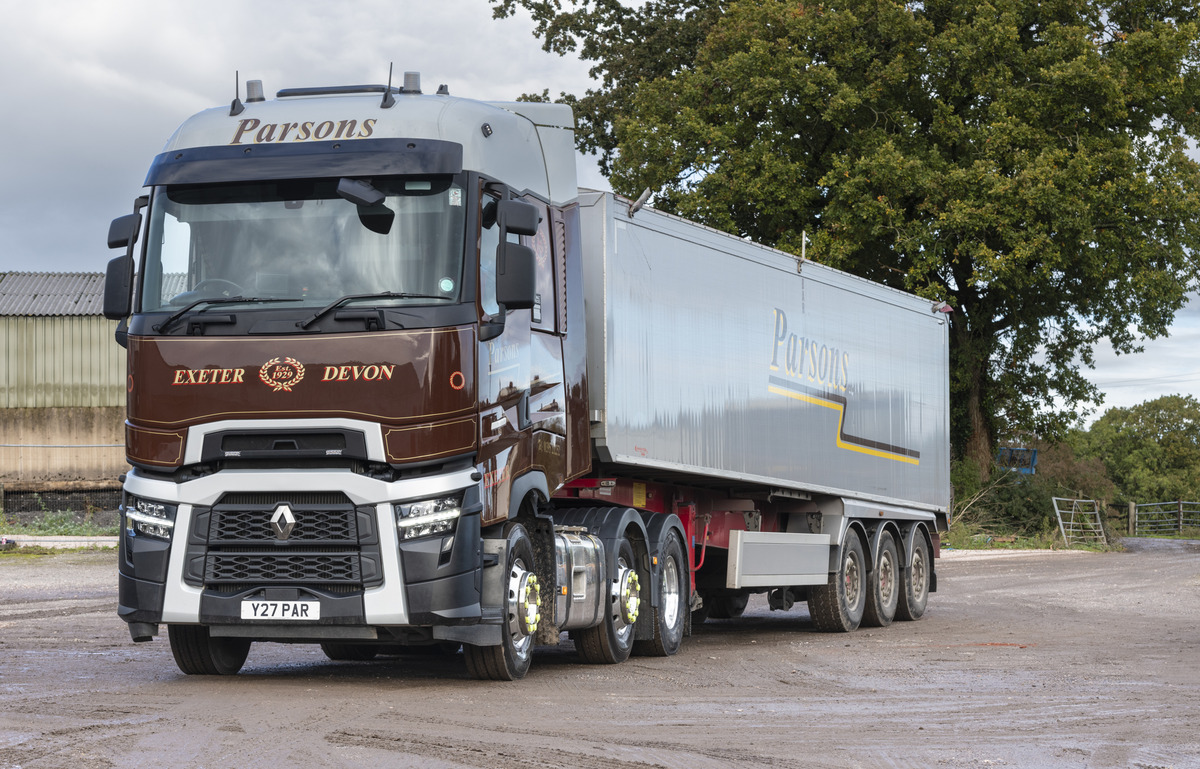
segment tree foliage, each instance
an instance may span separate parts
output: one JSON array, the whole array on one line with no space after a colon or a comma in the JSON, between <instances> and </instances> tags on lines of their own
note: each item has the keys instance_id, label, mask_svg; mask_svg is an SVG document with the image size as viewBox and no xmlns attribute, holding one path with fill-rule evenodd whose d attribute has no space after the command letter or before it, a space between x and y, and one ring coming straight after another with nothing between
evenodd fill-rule
<instances>
[{"instance_id":1,"label":"tree foliage","mask_svg":"<svg viewBox=\"0 0 1200 769\"><path fill-rule=\"evenodd\" d=\"M720 16L725 3L712 0L650 0L638 6L628 7L618 0L568 0L567 11L559 0L492 0L495 18L511 17L518 6L530 12L536 25L534 34L543 41L544 50L562 55L575 52L582 60L594 62L589 74L599 82L601 87L587 90L584 95L560 94L557 101L571 105L575 111L577 144L582 153L597 154L602 172L609 176L617 149L616 120L629 112L639 83L674 75L691 67L709 29ZM549 100L549 93L525 96L537 100Z\"/></svg>"},{"instance_id":2,"label":"tree foliage","mask_svg":"<svg viewBox=\"0 0 1200 769\"><path fill-rule=\"evenodd\" d=\"M1176 501L1200 501L1200 402L1194 396L1173 395L1161 397L1129 408L1113 408L1106 411L1078 440L1080 453L1102 459L1122 498L1117 501L1142 503Z\"/></svg>"},{"instance_id":3,"label":"tree foliage","mask_svg":"<svg viewBox=\"0 0 1200 769\"><path fill-rule=\"evenodd\" d=\"M988 466L996 433L1023 431L1054 438L1100 393L1085 377L1095 343L1107 338L1118 352L1135 352L1141 338L1162 335L1200 273L1193 252L1200 244L1200 166L1186 154L1188 140L1200 136L1200 29L1194 4L1171 0L1015 0L900 2L893 0L843 0L812 4L779 0L734 0L726 3L653 0L631 11L613 0L575 0L565 12L556 0L497 0L499 13L520 4L532 11L548 50L573 50L594 62L603 88L588 92L580 146L605 151L615 190L633 196L646 186L656 191L655 206L797 254L804 232L812 237L811 258L951 305L952 437L957 452Z\"/></svg>"}]
</instances>

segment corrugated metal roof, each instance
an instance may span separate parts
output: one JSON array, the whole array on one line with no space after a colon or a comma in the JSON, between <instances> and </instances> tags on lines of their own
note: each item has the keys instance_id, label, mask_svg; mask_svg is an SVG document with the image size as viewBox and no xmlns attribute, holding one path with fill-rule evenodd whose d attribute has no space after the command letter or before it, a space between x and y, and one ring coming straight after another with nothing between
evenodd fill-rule
<instances>
[{"instance_id":1,"label":"corrugated metal roof","mask_svg":"<svg viewBox=\"0 0 1200 769\"><path fill-rule=\"evenodd\" d=\"M105 277L103 273L57 273L12 272L0 274L0 316L90 316L102 314Z\"/></svg>"}]
</instances>

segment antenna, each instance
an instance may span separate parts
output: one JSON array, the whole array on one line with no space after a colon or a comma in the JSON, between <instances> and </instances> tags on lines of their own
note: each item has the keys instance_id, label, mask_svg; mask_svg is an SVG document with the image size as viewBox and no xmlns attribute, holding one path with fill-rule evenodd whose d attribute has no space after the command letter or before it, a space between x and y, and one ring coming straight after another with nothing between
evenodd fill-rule
<instances>
[{"instance_id":1,"label":"antenna","mask_svg":"<svg viewBox=\"0 0 1200 769\"><path fill-rule=\"evenodd\" d=\"M389 66L389 72L387 85L385 89L384 96L380 105L382 109L388 109L395 105L395 100L392 94L392 74L394 63L390 61Z\"/></svg>"},{"instance_id":2,"label":"antenna","mask_svg":"<svg viewBox=\"0 0 1200 769\"><path fill-rule=\"evenodd\" d=\"M229 115L234 116L238 115L244 111L245 107L240 98L240 73L235 70L235 99L232 101Z\"/></svg>"}]
</instances>

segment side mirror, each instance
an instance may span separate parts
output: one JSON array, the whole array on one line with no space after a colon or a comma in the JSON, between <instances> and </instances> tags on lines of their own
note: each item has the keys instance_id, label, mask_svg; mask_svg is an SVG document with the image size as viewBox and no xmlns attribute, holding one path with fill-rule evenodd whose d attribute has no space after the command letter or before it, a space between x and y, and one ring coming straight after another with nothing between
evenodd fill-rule
<instances>
[{"instance_id":1,"label":"side mirror","mask_svg":"<svg viewBox=\"0 0 1200 769\"><path fill-rule=\"evenodd\" d=\"M503 232L527 236L537 235L540 219L538 208L526 202L515 200L500 200L497 204L497 219L501 226Z\"/></svg>"},{"instance_id":2,"label":"side mirror","mask_svg":"<svg viewBox=\"0 0 1200 769\"><path fill-rule=\"evenodd\" d=\"M132 257L132 247L136 241L141 224L141 215L136 212L115 218L110 225L107 240L109 248L127 248L126 256L114 258L107 264L103 312L106 319L119 320L127 317L131 311L134 270L134 261Z\"/></svg>"},{"instance_id":3,"label":"side mirror","mask_svg":"<svg viewBox=\"0 0 1200 769\"><path fill-rule=\"evenodd\" d=\"M536 297L535 256L531 248L516 243L504 241L499 245L497 256L496 301L507 310L533 309Z\"/></svg>"},{"instance_id":4,"label":"side mirror","mask_svg":"<svg viewBox=\"0 0 1200 769\"><path fill-rule=\"evenodd\" d=\"M107 241L109 248L127 248L136 242L141 223L141 216L137 212L115 218L110 225Z\"/></svg>"},{"instance_id":5,"label":"side mirror","mask_svg":"<svg viewBox=\"0 0 1200 769\"><path fill-rule=\"evenodd\" d=\"M110 320L120 320L125 318L131 313L133 280L134 274L134 260L129 254L109 260L106 272L104 300L103 305L103 315Z\"/></svg>"}]
</instances>

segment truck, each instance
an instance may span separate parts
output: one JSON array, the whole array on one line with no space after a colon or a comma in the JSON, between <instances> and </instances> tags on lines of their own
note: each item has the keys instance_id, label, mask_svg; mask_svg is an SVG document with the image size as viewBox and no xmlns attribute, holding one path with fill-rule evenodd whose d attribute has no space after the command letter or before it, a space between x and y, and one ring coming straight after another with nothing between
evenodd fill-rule
<instances>
[{"instance_id":1,"label":"truck","mask_svg":"<svg viewBox=\"0 0 1200 769\"><path fill-rule=\"evenodd\" d=\"M107 244L125 251L107 264L104 310L129 361L117 610L135 642L151 641L165 624L175 662L184 674L235 675L255 641L318 645L332 661L420 651L460 654L475 679L524 678L537 648L571 641L583 662L613 665L635 655L673 656L698 622L740 616L754 594L780 612L804 601L817 630L838 632L920 618L937 586L935 563L949 510L948 335L944 306L601 192L577 187L573 112L561 104L488 102L422 91L419 73L405 73L403 84L291 88L266 99L260 80L247 82L245 99L187 118L154 159L132 211L113 220Z\"/></svg>"}]
</instances>

